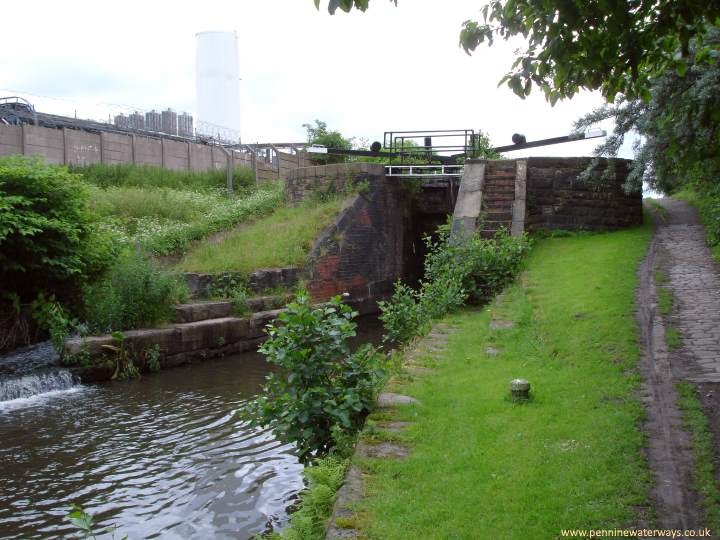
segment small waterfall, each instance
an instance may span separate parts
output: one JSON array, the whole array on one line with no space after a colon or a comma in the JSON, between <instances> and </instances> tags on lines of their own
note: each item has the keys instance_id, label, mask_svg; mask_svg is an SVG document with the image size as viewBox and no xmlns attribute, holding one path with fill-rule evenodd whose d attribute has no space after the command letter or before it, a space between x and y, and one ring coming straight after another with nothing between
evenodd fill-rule
<instances>
[{"instance_id":1,"label":"small waterfall","mask_svg":"<svg viewBox=\"0 0 720 540\"><path fill-rule=\"evenodd\" d=\"M23 398L27 398L36 395L56 391L69 389L75 386L79 383L78 379L68 370L64 369L52 369L54 370L43 371L30 374L19 377L0 380L0 402Z\"/></svg>"}]
</instances>

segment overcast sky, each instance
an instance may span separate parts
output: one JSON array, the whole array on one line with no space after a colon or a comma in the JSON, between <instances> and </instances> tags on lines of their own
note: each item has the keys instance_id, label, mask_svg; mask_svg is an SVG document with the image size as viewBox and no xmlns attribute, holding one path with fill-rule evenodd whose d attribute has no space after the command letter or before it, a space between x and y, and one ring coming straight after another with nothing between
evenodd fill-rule
<instances>
[{"instance_id":1,"label":"overcast sky","mask_svg":"<svg viewBox=\"0 0 720 540\"><path fill-rule=\"evenodd\" d=\"M494 145L509 144L512 133L521 131L530 140L568 134L575 119L603 102L598 94L585 93L551 107L536 90L523 101L497 82L511 66L519 42L482 46L470 57L457 44L462 21L478 17L483 0L398 0L398 8L386 0L372 0L369 12L329 15L324 5L317 12L312 0L154 1L127 0L123 2L24 0L21 13L33 15L13 25L5 21L0 36L0 94L22 92L42 111L101 119L128 108L195 111L195 32L210 30L237 30L239 45L243 142L302 141L306 139L302 124L319 118L345 135L381 141L384 131L474 128L488 132ZM514 153L518 155L589 155L596 142L585 141Z\"/></svg>"}]
</instances>

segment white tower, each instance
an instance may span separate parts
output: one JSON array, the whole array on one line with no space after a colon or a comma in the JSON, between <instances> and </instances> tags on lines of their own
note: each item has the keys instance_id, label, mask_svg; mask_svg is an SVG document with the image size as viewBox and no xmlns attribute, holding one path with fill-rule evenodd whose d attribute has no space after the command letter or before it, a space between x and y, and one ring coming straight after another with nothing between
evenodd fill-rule
<instances>
[{"instance_id":1,"label":"white tower","mask_svg":"<svg viewBox=\"0 0 720 540\"><path fill-rule=\"evenodd\" d=\"M228 141L238 142L240 137L240 101L238 49L236 32L209 31L196 33L196 89L197 111L197 133L217 137Z\"/></svg>"}]
</instances>

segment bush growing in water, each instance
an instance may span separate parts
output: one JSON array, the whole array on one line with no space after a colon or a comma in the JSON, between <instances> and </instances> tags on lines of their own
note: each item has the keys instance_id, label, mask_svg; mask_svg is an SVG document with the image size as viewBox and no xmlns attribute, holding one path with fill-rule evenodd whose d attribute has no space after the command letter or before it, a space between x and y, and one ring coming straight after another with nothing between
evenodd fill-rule
<instances>
[{"instance_id":1,"label":"bush growing in water","mask_svg":"<svg viewBox=\"0 0 720 540\"><path fill-rule=\"evenodd\" d=\"M119 256L110 269L106 278L87 287L85 293L85 314L89 330L94 333L102 333L154 325L167 319L171 314L172 306L186 298L187 292L183 282L175 275L160 269L148 258L130 251L125 251Z\"/></svg>"},{"instance_id":2,"label":"bush growing in water","mask_svg":"<svg viewBox=\"0 0 720 540\"><path fill-rule=\"evenodd\" d=\"M479 303L503 288L519 270L524 253L529 249L530 244L526 235L515 238L501 231L494 238L484 239L475 234L451 244L447 227L442 227L439 232L437 241L429 237L425 239L428 251L425 261L425 276L417 291L401 283L396 283L394 294L389 302L380 302L381 318L387 333L385 338L401 345L408 343L413 337L422 333L423 329L432 319L439 318L459 307L466 302Z\"/></svg>"},{"instance_id":3,"label":"bush growing in water","mask_svg":"<svg viewBox=\"0 0 720 540\"><path fill-rule=\"evenodd\" d=\"M288 305L286 312L279 314L279 324L268 324L269 339L258 349L282 371L269 375L261 396L254 401L243 414L255 425L273 425L282 441L297 443L302 461L308 461L311 457L327 454L344 434L359 429L364 415L372 406L380 381L384 376L382 356L369 346L363 347L354 353L350 352L347 339L355 335L356 324L353 320L357 314L335 297L325 305L313 307L307 293L303 291L298 294L297 301Z\"/></svg>"}]
</instances>

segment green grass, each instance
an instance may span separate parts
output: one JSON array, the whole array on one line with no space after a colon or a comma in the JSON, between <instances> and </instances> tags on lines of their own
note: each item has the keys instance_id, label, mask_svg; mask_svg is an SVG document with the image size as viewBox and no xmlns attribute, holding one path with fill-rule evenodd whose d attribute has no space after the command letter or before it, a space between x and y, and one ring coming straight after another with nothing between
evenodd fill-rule
<instances>
[{"instance_id":1,"label":"green grass","mask_svg":"<svg viewBox=\"0 0 720 540\"><path fill-rule=\"evenodd\" d=\"M671 293L664 287L657 287L658 303L658 308L659 312L663 315L668 315L672 312L673 301Z\"/></svg>"},{"instance_id":2,"label":"green grass","mask_svg":"<svg viewBox=\"0 0 720 540\"><path fill-rule=\"evenodd\" d=\"M269 184L256 189L251 169L239 169L234 172L235 192L231 196L225 192L226 173L223 169L202 172L176 171L154 167L120 164L116 165L93 165L85 167L73 167L72 170L82 175L91 187L90 209L101 218L101 227L107 231L121 244L134 246L139 245L155 255L181 255L191 243L212 234L232 227L243 221L269 213L282 204L282 192L279 185Z\"/></svg>"},{"instance_id":3,"label":"green grass","mask_svg":"<svg viewBox=\"0 0 720 540\"><path fill-rule=\"evenodd\" d=\"M663 223L667 222L669 214L668 210L663 206L656 200L651 198L646 200L653 208L657 213Z\"/></svg>"},{"instance_id":4,"label":"green grass","mask_svg":"<svg viewBox=\"0 0 720 540\"><path fill-rule=\"evenodd\" d=\"M70 167L72 171L79 173L91 184L101 187L158 187L185 190L209 190L226 189L226 170L192 171L175 171L158 167L127 164L108 165L104 164L92 164L94 165ZM233 183L235 189L247 188L255 184L254 173L250 168L240 168L233 171Z\"/></svg>"},{"instance_id":5,"label":"green grass","mask_svg":"<svg viewBox=\"0 0 720 540\"><path fill-rule=\"evenodd\" d=\"M269 216L257 220L231 233L224 239L219 242L207 242L190 251L178 266L178 270L184 271L203 272L234 271L247 272L261 268L288 266L298 266L304 264L314 241L323 229L330 225L340 211L342 200L338 198L322 202L310 202L294 207L282 207Z\"/></svg>"},{"instance_id":6,"label":"green grass","mask_svg":"<svg viewBox=\"0 0 720 540\"><path fill-rule=\"evenodd\" d=\"M102 226L122 244L139 245L157 255L183 254L193 242L200 240L214 233L229 229L242 222L271 213L277 208L282 206L282 192L278 185L269 185L245 193L229 196L221 192L201 192L163 188L112 187L105 189L97 188L93 190L91 206L102 218Z\"/></svg>"},{"instance_id":7,"label":"green grass","mask_svg":"<svg viewBox=\"0 0 720 540\"><path fill-rule=\"evenodd\" d=\"M678 403L683 413L685 426L691 436L694 461L694 487L703 496L703 509L705 516L704 525L715 531L720 530L720 490L715 477L713 439L708 422L696 393L695 386L686 382L676 385L680 398Z\"/></svg>"},{"instance_id":8,"label":"green grass","mask_svg":"<svg viewBox=\"0 0 720 540\"><path fill-rule=\"evenodd\" d=\"M720 183L716 182L695 182L697 183L686 185L682 191L673 195L676 198L684 200L695 206L705 227L707 243L715 260L720 261Z\"/></svg>"},{"instance_id":9,"label":"green grass","mask_svg":"<svg viewBox=\"0 0 720 540\"><path fill-rule=\"evenodd\" d=\"M682 337L679 331L675 328L671 326L667 326L665 334L665 338L667 345L670 350L676 350L682 347L683 343Z\"/></svg>"},{"instance_id":10,"label":"green grass","mask_svg":"<svg viewBox=\"0 0 720 540\"><path fill-rule=\"evenodd\" d=\"M634 396L641 380L635 368L639 357L634 307L637 265L646 251L652 230L647 226L618 232L540 240L530 256L521 283L508 288L500 305L492 305L480 311L465 311L446 319L460 328L451 337L447 354L429 362L437 372L391 388L420 399L422 406L400 408L395 419L415 422L403 436L413 449L406 461L355 458L368 475L366 486L367 497L357 505L364 535L385 540L413 538L484 538L525 539L555 538L563 528L606 528L633 524L635 508L647 505L650 475L640 451L645 441L638 425L645 412ZM531 381L533 399L527 404L513 404L509 398L509 381L520 376ZM489 329L491 317L515 321L513 329ZM484 354L487 345L502 350L495 358Z\"/></svg>"},{"instance_id":11,"label":"green grass","mask_svg":"<svg viewBox=\"0 0 720 540\"><path fill-rule=\"evenodd\" d=\"M656 270L654 273L654 277L656 284L661 285L666 283L670 280L666 273L662 270Z\"/></svg>"}]
</instances>

